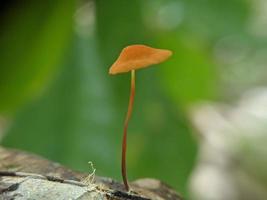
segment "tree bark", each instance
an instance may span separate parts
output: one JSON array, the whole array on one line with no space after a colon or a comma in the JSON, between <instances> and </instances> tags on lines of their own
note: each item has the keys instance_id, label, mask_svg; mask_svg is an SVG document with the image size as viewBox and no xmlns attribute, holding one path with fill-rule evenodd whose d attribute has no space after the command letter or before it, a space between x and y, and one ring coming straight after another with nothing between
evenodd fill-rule
<instances>
[{"instance_id":1,"label":"tree bark","mask_svg":"<svg viewBox=\"0 0 267 200\"><path fill-rule=\"evenodd\" d=\"M93 176L95 174L86 174L69 169L57 163L47 160L36 155L21 151L0 147L0 200L5 200L18 199L22 200L31 199L45 200L50 199L61 200L65 199L82 200L91 200L95 199L108 200L181 200L182 199L175 191L165 184L158 180L152 179L140 179L130 183L131 192L125 192L122 184L110 178Z\"/></svg>"}]
</instances>

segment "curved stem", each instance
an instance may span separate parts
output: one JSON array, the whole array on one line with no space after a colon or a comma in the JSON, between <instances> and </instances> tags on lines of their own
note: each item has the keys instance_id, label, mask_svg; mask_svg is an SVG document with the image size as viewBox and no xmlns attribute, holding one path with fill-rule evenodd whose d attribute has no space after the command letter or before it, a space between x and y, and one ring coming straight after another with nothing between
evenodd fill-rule
<instances>
[{"instance_id":1,"label":"curved stem","mask_svg":"<svg viewBox=\"0 0 267 200\"><path fill-rule=\"evenodd\" d=\"M128 109L126 117L124 124L123 140L122 145L122 151L121 168L122 176L124 185L126 190L129 191L129 187L127 178L126 165L126 159L127 141L127 135L128 125L132 112L134 100L135 92L135 70L131 70L131 85L130 96L129 100Z\"/></svg>"}]
</instances>

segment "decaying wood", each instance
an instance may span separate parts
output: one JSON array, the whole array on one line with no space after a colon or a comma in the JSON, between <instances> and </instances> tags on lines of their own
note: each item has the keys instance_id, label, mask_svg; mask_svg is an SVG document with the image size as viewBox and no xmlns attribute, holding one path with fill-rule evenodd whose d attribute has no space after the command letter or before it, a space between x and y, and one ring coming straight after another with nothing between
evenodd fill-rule
<instances>
[{"instance_id":1,"label":"decaying wood","mask_svg":"<svg viewBox=\"0 0 267 200\"><path fill-rule=\"evenodd\" d=\"M40 200L49 199L56 199L91 200L95 199L108 200L181 200L183 199L173 190L168 186L157 180L153 179L140 179L130 184L131 192L125 192L122 184L109 178L97 177L93 177L93 175L86 174L71 170L57 163L53 162L32 154L16 150L7 149L0 147L0 200L23 199L36 199Z\"/></svg>"}]
</instances>

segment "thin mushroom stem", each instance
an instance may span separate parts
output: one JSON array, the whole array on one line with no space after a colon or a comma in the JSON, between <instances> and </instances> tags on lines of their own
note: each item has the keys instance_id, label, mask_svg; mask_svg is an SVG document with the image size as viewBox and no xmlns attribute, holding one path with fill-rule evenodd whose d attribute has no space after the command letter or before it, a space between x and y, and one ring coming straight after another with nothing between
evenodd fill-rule
<instances>
[{"instance_id":1,"label":"thin mushroom stem","mask_svg":"<svg viewBox=\"0 0 267 200\"><path fill-rule=\"evenodd\" d=\"M127 135L128 125L132 112L134 100L135 92L135 70L131 70L131 85L130 96L129 100L128 109L124 124L123 140L122 145L122 151L121 168L122 176L124 185L126 190L129 191L129 187L127 178L126 165L126 159L127 141Z\"/></svg>"}]
</instances>

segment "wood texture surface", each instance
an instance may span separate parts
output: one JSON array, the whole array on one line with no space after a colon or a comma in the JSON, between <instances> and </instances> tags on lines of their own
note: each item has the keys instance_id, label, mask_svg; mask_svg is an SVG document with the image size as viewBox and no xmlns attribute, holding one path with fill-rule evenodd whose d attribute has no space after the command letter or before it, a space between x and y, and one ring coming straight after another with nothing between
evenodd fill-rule
<instances>
[{"instance_id":1,"label":"wood texture surface","mask_svg":"<svg viewBox=\"0 0 267 200\"><path fill-rule=\"evenodd\" d=\"M66 199L81 200L101 199L106 200L145 200L149 199L154 200L183 200L175 191L165 184L158 180L148 178L136 180L130 184L131 192L125 192L122 184L110 178L89 176L89 174L78 172L67 168L59 164L40 157L36 155L18 150L8 149L0 147L0 200L35 199L41 200L46 199L53 199L62 200Z\"/></svg>"}]
</instances>

